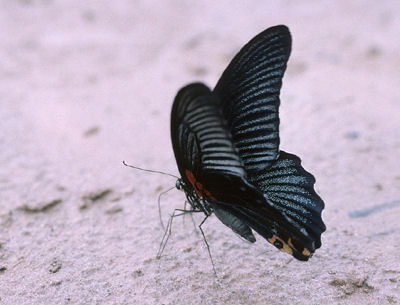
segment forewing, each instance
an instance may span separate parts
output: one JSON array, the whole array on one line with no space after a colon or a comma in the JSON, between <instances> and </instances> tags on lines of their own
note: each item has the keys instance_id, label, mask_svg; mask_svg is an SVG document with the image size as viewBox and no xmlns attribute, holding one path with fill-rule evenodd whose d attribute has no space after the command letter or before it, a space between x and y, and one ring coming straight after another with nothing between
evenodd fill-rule
<instances>
[{"instance_id":1,"label":"forewing","mask_svg":"<svg viewBox=\"0 0 400 305\"><path fill-rule=\"evenodd\" d=\"M203 84L195 83L182 88L178 93L173 104L171 119L171 136L175 155L180 173L186 185L190 187L190 192L195 192L198 197L203 197L211 204L216 215L223 223L247 240L254 242L255 238L246 222L234 215L224 208L224 204L246 205L255 207L265 202L264 195L246 181L246 172L236 149L234 145L219 103L216 96Z\"/></svg>"},{"instance_id":2,"label":"forewing","mask_svg":"<svg viewBox=\"0 0 400 305\"><path fill-rule=\"evenodd\" d=\"M175 155L181 176L188 182L195 182L204 183L203 175L204 176L211 172L218 176L225 175L235 175L241 177L245 176L244 168L236 149L233 144L232 139L218 102L214 94L204 85L199 83L195 83L182 88L178 93L174 102L171 115L171 136ZM193 175L193 179L189 179L187 170Z\"/></svg>"},{"instance_id":3,"label":"forewing","mask_svg":"<svg viewBox=\"0 0 400 305\"><path fill-rule=\"evenodd\" d=\"M220 99L222 108L232 134L232 138L248 174L260 171L271 165L278 156L279 148L279 118L278 113L280 101L279 96L286 65L291 49L291 37L287 26L280 25L268 29L259 34L246 44L234 58L222 75L214 90Z\"/></svg>"}]
</instances>

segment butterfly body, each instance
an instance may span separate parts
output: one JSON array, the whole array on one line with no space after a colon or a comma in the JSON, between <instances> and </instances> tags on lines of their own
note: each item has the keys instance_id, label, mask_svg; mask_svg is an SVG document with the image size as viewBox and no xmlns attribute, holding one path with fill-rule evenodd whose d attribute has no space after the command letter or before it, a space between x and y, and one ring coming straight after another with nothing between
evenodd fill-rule
<instances>
[{"instance_id":1,"label":"butterfly body","mask_svg":"<svg viewBox=\"0 0 400 305\"><path fill-rule=\"evenodd\" d=\"M258 35L246 44L225 70L215 88L211 90L203 83L193 83L181 89L174 100L171 116L171 137L176 160L181 177L177 182L177 188L183 190L193 211L203 212L207 217L213 213L227 226L246 240L255 242L254 230L276 247L300 260L307 260L321 244L320 237L325 228L320 215L325 204L313 189L315 178L302 168L299 157L279 150L279 94L291 47L291 36L286 26L277 26L268 29Z\"/></svg>"}]
</instances>

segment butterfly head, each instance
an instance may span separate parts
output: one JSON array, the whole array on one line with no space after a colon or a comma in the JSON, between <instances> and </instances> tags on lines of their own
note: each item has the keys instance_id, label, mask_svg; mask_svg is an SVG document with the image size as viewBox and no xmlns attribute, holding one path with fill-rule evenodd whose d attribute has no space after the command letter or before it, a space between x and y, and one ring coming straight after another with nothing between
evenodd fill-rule
<instances>
[{"instance_id":1,"label":"butterfly head","mask_svg":"<svg viewBox=\"0 0 400 305\"><path fill-rule=\"evenodd\" d=\"M179 190L184 191L187 199L187 201L191 206L194 211L200 211L204 212L208 216L212 214L212 209L208 202L202 198L200 198L194 190L194 189L190 187L186 184L182 178L178 178L176 182L175 187Z\"/></svg>"},{"instance_id":2,"label":"butterfly head","mask_svg":"<svg viewBox=\"0 0 400 305\"><path fill-rule=\"evenodd\" d=\"M180 178L178 178L176 182L176 186L175 184L176 189L181 190L183 190L183 187L184 183L182 179Z\"/></svg>"},{"instance_id":3,"label":"butterfly head","mask_svg":"<svg viewBox=\"0 0 400 305\"><path fill-rule=\"evenodd\" d=\"M176 189L177 189L184 192L186 196L189 203L193 206L193 202L196 201L197 197L193 191L187 185L182 178L178 178L175 185Z\"/></svg>"}]
</instances>

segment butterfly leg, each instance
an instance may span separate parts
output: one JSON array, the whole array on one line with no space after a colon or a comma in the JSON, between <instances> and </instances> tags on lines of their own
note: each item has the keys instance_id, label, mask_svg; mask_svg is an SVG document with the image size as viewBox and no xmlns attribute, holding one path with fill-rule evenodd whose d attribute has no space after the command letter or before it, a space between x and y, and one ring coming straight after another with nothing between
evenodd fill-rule
<instances>
[{"instance_id":1,"label":"butterfly leg","mask_svg":"<svg viewBox=\"0 0 400 305\"><path fill-rule=\"evenodd\" d=\"M167 243L170 236L171 235L172 225L173 218L179 216L184 215L190 213L199 212L201 211L193 210L188 210L178 209L174 209L174 211L170 217L162 239L160 245L156 258L157 256L158 260L161 256ZM182 212L178 214L175 213L178 212Z\"/></svg>"},{"instance_id":2,"label":"butterfly leg","mask_svg":"<svg viewBox=\"0 0 400 305\"><path fill-rule=\"evenodd\" d=\"M198 235L199 234L197 230L196 229L196 224L193 217L193 213L186 213L190 215L192 223L194 228L194 232ZM188 202L188 201L185 200L184 205L184 210L186 210L186 206ZM185 223L185 215L187 214L182 215L184 216L183 219L183 223ZM194 211L192 212L196 212L198 211ZM199 212L201 212L200 210Z\"/></svg>"},{"instance_id":3,"label":"butterfly leg","mask_svg":"<svg viewBox=\"0 0 400 305\"><path fill-rule=\"evenodd\" d=\"M164 228L165 230L164 222L163 224L161 213L161 196L165 194L175 188L176 187L173 187L169 189L160 193L158 197L158 206L159 216L160 224L163 230Z\"/></svg>"},{"instance_id":4,"label":"butterfly leg","mask_svg":"<svg viewBox=\"0 0 400 305\"><path fill-rule=\"evenodd\" d=\"M205 243L207 248L210 259L212 264L213 270L215 275L217 275L215 268L215 267L211 253L209 245L207 241L204 233L202 229L202 226L203 224L209 216L207 215L200 224L199 227L199 228L201 232Z\"/></svg>"},{"instance_id":5,"label":"butterfly leg","mask_svg":"<svg viewBox=\"0 0 400 305\"><path fill-rule=\"evenodd\" d=\"M183 210L186 210L187 199L186 201L185 199L184 204ZM183 225L185 222L185 215L183 215Z\"/></svg>"}]
</instances>

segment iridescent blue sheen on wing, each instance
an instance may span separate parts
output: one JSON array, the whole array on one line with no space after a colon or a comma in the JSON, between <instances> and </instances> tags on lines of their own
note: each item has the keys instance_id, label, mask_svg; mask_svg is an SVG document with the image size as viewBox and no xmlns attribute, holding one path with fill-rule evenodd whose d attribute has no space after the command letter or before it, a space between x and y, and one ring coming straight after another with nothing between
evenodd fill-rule
<instances>
[{"instance_id":1,"label":"iridescent blue sheen on wing","mask_svg":"<svg viewBox=\"0 0 400 305\"><path fill-rule=\"evenodd\" d=\"M278 156L279 150L279 116L278 112L280 101L279 96L283 77L291 49L291 37L287 27L282 25L269 28L255 37L241 49L231 62L221 77L214 90L220 99L224 114L228 122L234 143L245 166L246 170L249 174L269 167Z\"/></svg>"},{"instance_id":2,"label":"iridescent blue sheen on wing","mask_svg":"<svg viewBox=\"0 0 400 305\"><path fill-rule=\"evenodd\" d=\"M292 154L281 151L279 157L273 165L262 173L258 173L257 175L250 177L250 182L263 192L268 202L287 217L291 223L296 223L298 227L305 229L315 242L313 248L315 249L321 246L320 236L326 229L321 217L321 213L324 207L324 203L318 194L314 191L315 178L301 166L300 158Z\"/></svg>"}]
</instances>

